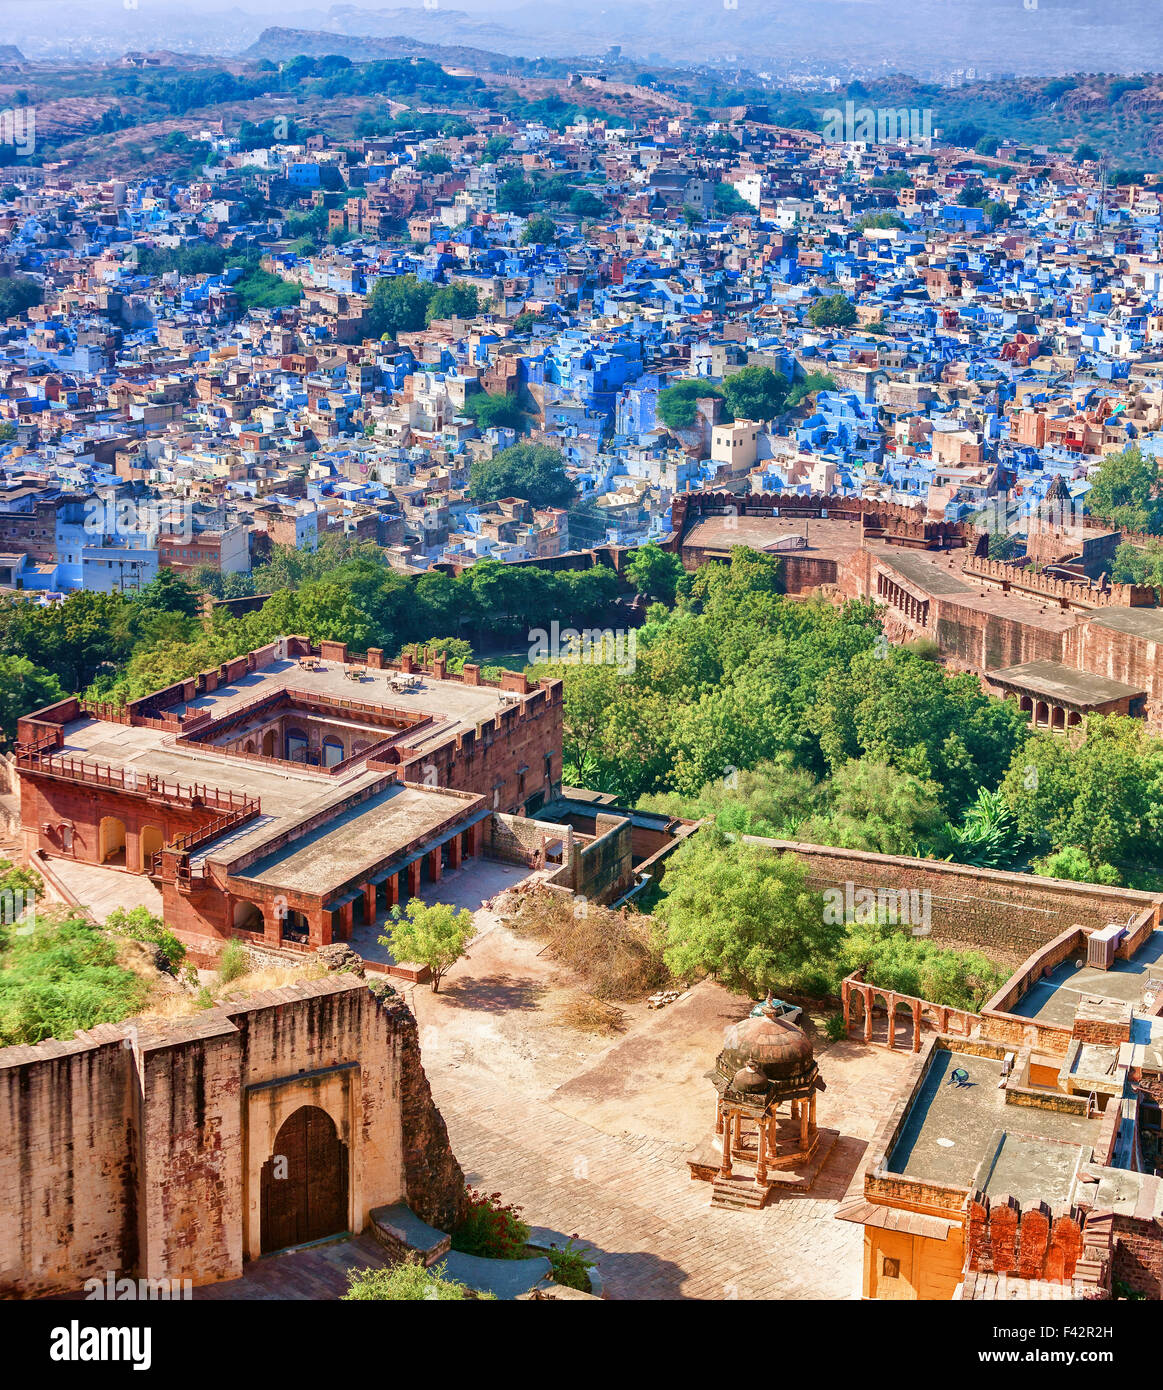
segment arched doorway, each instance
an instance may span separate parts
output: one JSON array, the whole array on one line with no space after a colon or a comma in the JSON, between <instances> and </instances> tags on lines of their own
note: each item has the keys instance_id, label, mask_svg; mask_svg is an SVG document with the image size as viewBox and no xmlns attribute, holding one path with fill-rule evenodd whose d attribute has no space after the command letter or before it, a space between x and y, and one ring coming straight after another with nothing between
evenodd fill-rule
<instances>
[{"instance_id":1,"label":"arched doorway","mask_svg":"<svg viewBox=\"0 0 1163 1390\"><path fill-rule=\"evenodd\" d=\"M119 817L103 817L99 824L99 863L125 865L126 826Z\"/></svg>"},{"instance_id":2,"label":"arched doorway","mask_svg":"<svg viewBox=\"0 0 1163 1390\"><path fill-rule=\"evenodd\" d=\"M308 740L306 734L296 729L288 729L285 736L285 758L289 761L306 763L307 759Z\"/></svg>"},{"instance_id":3,"label":"arched doorway","mask_svg":"<svg viewBox=\"0 0 1163 1390\"><path fill-rule=\"evenodd\" d=\"M329 736L323 739L323 767L333 767L344 760L344 750L342 741L335 737Z\"/></svg>"},{"instance_id":4,"label":"arched doorway","mask_svg":"<svg viewBox=\"0 0 1163 1390\"><path fill-rule=\"evenodd\" d=\"M348 1148L339 1138L335 1123L327 1112L316 1106L304 1105L294 1112L279 1129L271 1156L261 1169L261 1252L265 1254L348 1231Z\"/></svg>"},{"instance_id":5,"label":"arched doorway","mask_svg":"<svg viewBox=\"0 0 1163 1390\"><path fill-rule=\"evenodd\" d=\"M258 905L250 901L244 900L238 900L234 903L233 912L233 926L238 929L262 933L265 925L262 912Z\"/></svg>"},{"instance_id":6,"label":"arched doorway","mask_svg":"<svg viewBox=\"0 0 1163 1390\"><path fill-rule=\"evenodd\" d=\"M262 750L263 756L270 757L276 756L276 732L272 727L264 733L262 741Z\"/></svg>"},{"instance_id":7,"label":"arched doorway","mask_svg":"<svg viewBox=\"0 0 1163 1390\"><path fill-rule=\"evenodd\" d=\"M147 874L151 872L153 855L161 850L164 844L164 835L161 828L153 824L142 827L139 838L141 862L140 871Z\"/></svg>"}]
</instances>

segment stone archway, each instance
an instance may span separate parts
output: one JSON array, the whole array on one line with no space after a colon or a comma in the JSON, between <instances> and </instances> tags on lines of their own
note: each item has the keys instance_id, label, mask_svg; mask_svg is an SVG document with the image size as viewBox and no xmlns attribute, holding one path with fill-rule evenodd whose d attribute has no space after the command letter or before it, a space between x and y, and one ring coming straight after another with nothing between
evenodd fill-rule
<instances>
[{"instance_id":1,"label":"stone archway","mask_svg":"<svg viewBox=\"0 0 1163 1390\"><path fill-rule=\"evenodd\" d=\"M279 1129L271 1155L263 1165L260 1178L261 1252L266 1254L348 1231L349 1154L330 1115L318 1106L304 1105L292 1113Z\"/></svg>"},{"instance_id":2,"label":"stone archway","mask_svg":"<svg viewBox=\"0 0 1163 1390\"><path fill-rule=\"evenodd\" d=\"M255 903L248 900L238 899L233 904L232 923L234 928L252 932L263 933L265 925L261 908Z\"/></svg>"},{"instance_id":3,"label":"stone archway","mask_svg":"<svg viewBox=\"0 0 1163 1390\"><path fill-rule=\"evenodd\" d=\"M102 864L125 865L126 823L117 816L102 817L99 823L98 846L98 861Z\"/></svg>"},{"instance_id":4,"label":"stone archway","mask_svg":"<svg viewBox=\"0 0 1163 1390\"><path fill-rule=\"evenodd\" d=\"M266 757L276 757L276 733L275 729L271 728L264 733L262 740L262 754Z\"/></svg>"},{"instance_id":5,"label":"stone archway","mask_svg":"<svg viewBox=\"0 0 1163 1390\"><path fill-rule=\"evenodd\" d=\"M140 871L147 874L151 872L153 856L163 848L164 842L164 834L160 826L149 824L142 827L139 836L140 860Z\"/></svg>"}]
</instances>

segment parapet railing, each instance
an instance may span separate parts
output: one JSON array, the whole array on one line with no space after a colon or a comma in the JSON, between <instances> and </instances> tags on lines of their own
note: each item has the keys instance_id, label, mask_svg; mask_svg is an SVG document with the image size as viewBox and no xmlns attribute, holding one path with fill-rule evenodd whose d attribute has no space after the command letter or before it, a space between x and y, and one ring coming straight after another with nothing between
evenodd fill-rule
<instances>
[{"instance_id":1,"label":"parapet railing","mask_svg":"<svg viewBox=\"0 0 1163 1390\"><path fill-rule=\"evenodd\" d=\"M235 814L254 815L261 811L261 801L245 794L197 783L187 785L169 781L153 774L144 774L67 755L54 755L45 746L47 739L35 745L17 744L15 754L16 766L21 769L64 780L161 798L185 808L203 807Z\"/></svg>"}]
</instances>

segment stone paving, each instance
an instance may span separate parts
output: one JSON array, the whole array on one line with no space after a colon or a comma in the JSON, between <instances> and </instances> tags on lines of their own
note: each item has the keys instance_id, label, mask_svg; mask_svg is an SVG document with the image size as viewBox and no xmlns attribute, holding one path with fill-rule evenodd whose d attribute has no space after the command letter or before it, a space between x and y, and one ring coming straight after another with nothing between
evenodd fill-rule
<instances>
[{"instance_id":1,"label":"stone paving","mask_svg":"<svg viewBox=\"0 0 1163 1390\"><path fill-rule=\"evenodd\" d=\"M806 1197L785 1198L759 1212L735 1212L709 1208L710 1185L689 1179L684 1148L658 1139L613 1137L515 1092L484 1093L478 1077L448 1073L431 1079L468 1181L522 1206L525 1219L576 1234L601 1252L599 1262L607 1297L619 1299L843 1299L859 1297L863 1229L831 1218L850 1176L842 1156L831 1155L817 1190Z\"/></svg>"},{"instance_id":2,"label":"stone paving","mask_svg":"<svg viewBox=\"0 0 1163 1390\"><path fill-rule=\"evenodd\" d=\"M420 1021L427 1074L469 1183L521 1206L525 1220L576 1235L597 1249L606 1296L615 1299L858 1299L863 1230L832 1218L848 1189L859 1186L869 1143L907 1062L906 1054L817 1039L821 1073L828 1086L817 1102L819 1123L841 1133L810 1194L782 1195L759 1212L712 1209L710 1184L691 1180L686 1163L692 1133L711 1133L714 1094L705 1079L722 1033L722 1020L739 1017L747 1005L713 984L699 985L688 1000L656 1012L635 1011L626 1036L595 1050L592 1042L564 1029L545 1030L536 997L513 1012L492 996L502 989L515 997L545 962L528 943L516 942L503 927L488 937L489 955L455 967L456 990L434 995L425 986L408 991ZM575 1051L564 1076L568 1053L546 1054L554 1032ZM476 993L471 977L484 970L493 989Z\"/></svg>"}]
</instances>

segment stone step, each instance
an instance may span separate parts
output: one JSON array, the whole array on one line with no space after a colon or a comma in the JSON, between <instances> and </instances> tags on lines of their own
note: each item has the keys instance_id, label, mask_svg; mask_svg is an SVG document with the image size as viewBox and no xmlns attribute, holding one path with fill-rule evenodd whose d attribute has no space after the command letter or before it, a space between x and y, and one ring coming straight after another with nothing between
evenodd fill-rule
<instances>
[{"instance_id":1,"label":"stone step","mask_svg":"<svg viewBox=\"0 0 1163 1390\"><path fill-rule=\"evenodd\" d=\"M718 1177L713 1180L712 1205L740 1209L760 1209L764 1204L768 1195L768 1189L764 1186L760 1186L750 1179L742 1177L734 1177L728 1178Z\"/></svg>"}]
</instances>

